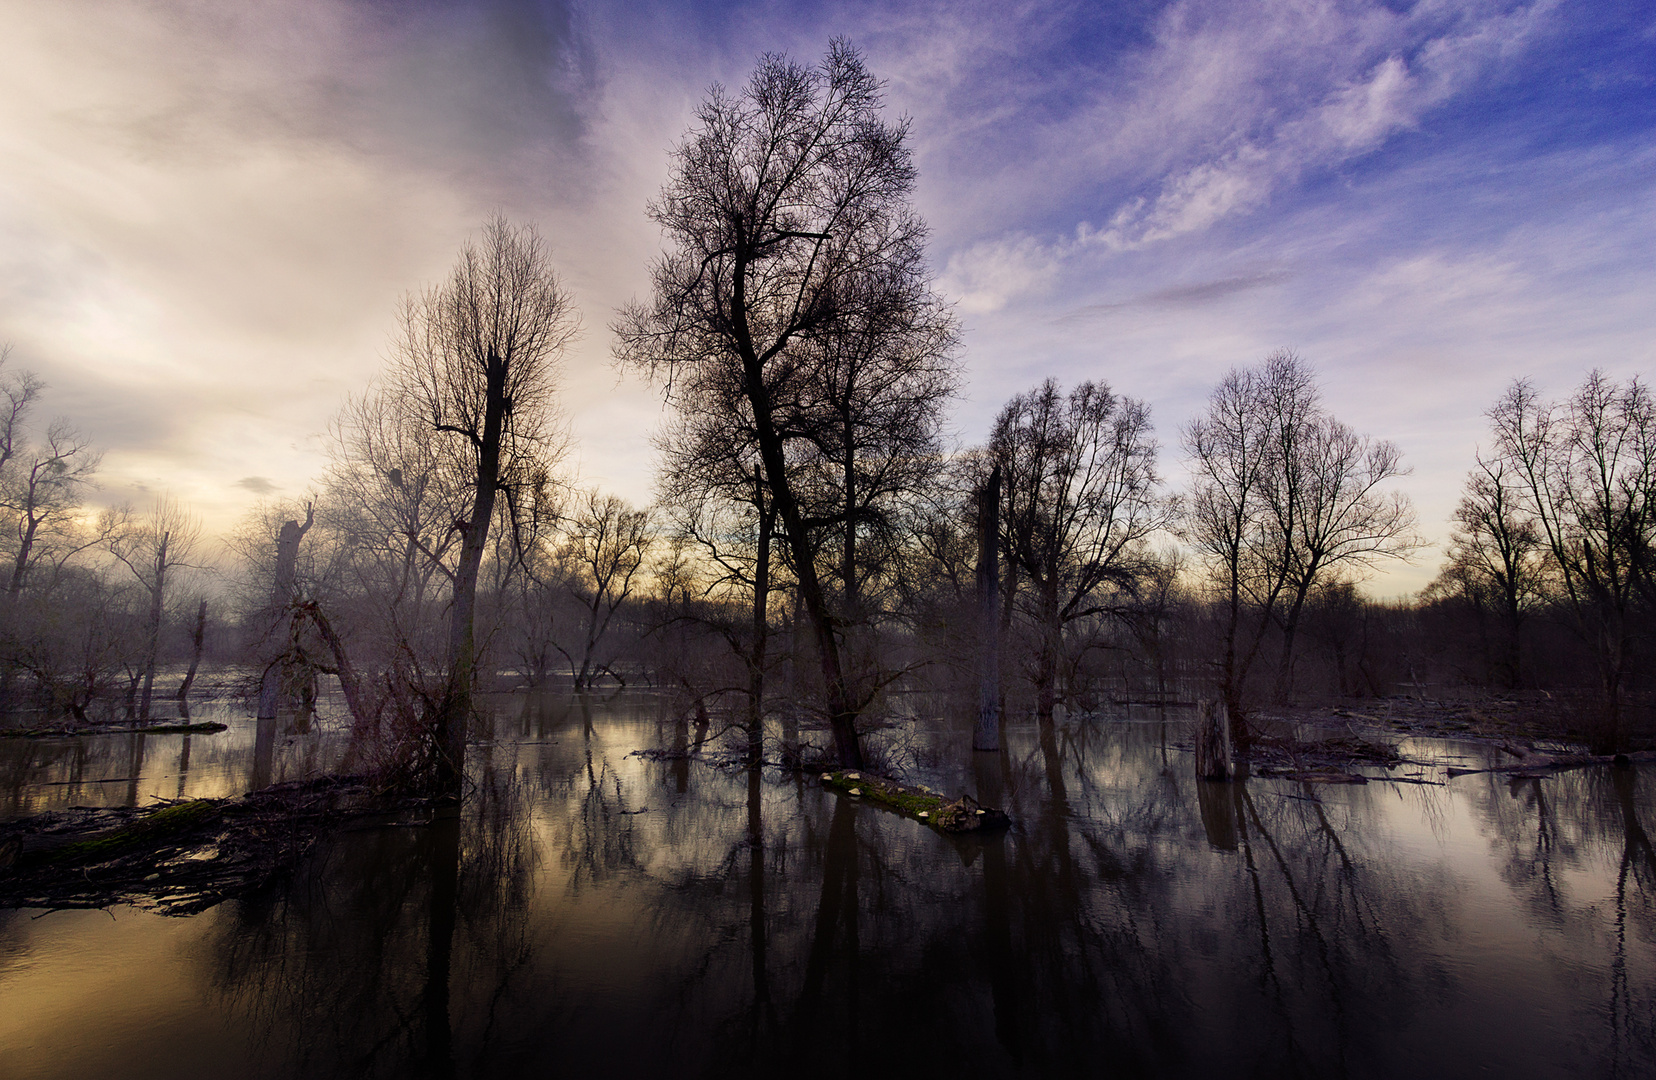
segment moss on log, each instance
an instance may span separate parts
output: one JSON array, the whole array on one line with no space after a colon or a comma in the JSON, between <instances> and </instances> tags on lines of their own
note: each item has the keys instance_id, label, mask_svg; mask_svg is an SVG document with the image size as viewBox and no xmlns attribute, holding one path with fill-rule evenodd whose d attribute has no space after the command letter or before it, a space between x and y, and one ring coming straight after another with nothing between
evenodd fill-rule
<instances>
[{"instance_id":1,"label":"moss on log","mask_svg":"<svg viewBox=\"0 0 1656 1080\"><path fill-rule=\"evenodd\" d=\"M824 787L882 808L914 819L944 832L966 832L1005 827L1011 823L1008 817L1001 809L981 806L968 794L952 800L923 786L908 785L863 771L837 771L820 774Z\"/></svg>"}]
</instances>

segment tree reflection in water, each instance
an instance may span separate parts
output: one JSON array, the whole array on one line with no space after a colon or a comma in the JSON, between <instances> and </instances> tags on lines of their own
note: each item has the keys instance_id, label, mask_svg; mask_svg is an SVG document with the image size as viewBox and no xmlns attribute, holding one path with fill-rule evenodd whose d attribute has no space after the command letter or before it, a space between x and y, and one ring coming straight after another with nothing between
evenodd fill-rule
<instances>
[{"instance_id":1,"label":"tree reflection in water","mask_svg":"<svg viewBox=\"0 0 1656 1080\"><path fill-rule=\"evenodd\" d=\"M1656 1063L1656 922L1649 777L1630 770L1583 770L1538 781L1471 775L1442 786L1323 787L1270 778L1199 784L1162 725L1074 720L1009 725L1001 753L970 753L967 726L935 732L929 780L1008 807L1016 826L997 836L947 838L781 771L629 756L641 745L681 751L692 740L687 721L637 698L514 701L473 755L475 789L458 818L365 825L340 835L283 890L207 921L215 1005L257 1033L254 1076L518 1076L560 1071L601 1074L834 1075L870 1070L928 1075L1387 1075L1505 1069L1516 1075L1647 1075Z\"/></svg>"}]
</instances>

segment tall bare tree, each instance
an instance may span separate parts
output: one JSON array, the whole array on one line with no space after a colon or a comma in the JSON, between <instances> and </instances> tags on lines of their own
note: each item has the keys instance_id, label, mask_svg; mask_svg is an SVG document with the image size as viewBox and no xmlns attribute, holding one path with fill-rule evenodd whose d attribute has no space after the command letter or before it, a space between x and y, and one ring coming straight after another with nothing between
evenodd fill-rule
<instances>
[{"instance_id":1,"label":"tall bare tree","mask_svg":"<svg viewBox=\"0 0 1656 1080\"><path fill-rule=\"evenodd\" d=\"M476 679L477 647L475 629L478 578L501 490L541 473L563 449L554 398L563 352L578 332L580 321L552 266L544 243L532 227L515 227L499 216L487 224L478 240L467 243L447 281L407 300L387 385L395 390L397 408L420 424L460 470L468 489L463 512L451 521L459 542L452 577L445 687L434 719L433 735L439 750L437 783L442 790L457 792L462 777L466 731Z\"/></svg>"},{"instance_id":2,"label":"tall bare tree","mask_svg":"<svg viewBox=\"0 0 1656 1080\"><path fill-rule=\"evenodd\" d=\"M1281 632L1276 688L1279 698L1290 691L1295 640L1308 598L1319 585L1340 577L1359 577L1379 561L1407 559L1420 545L1409 500L1387 484L1405 473L1395 444L1359 435L1324 411L1311 367L1287 349L1278 351L1253 370L1232 370L1213 392L1206 412L1187 427L1183 436L1193 480L1184 523L1186 535L1206 563L1222 598L1222 646L1217 682L1233 722L1233 739L1248 742L1244 688L1269 628Z\"/></svg>"},{"instance_id":3,"label":"tall bare tree","mask_svg":"<svg viewBox=\"0 0 1656 1080\"><path fill-rule=\"evenodd\" d=\"M1634 617L1638 604L1656 599L1651 552L1656 536L1656 406L1647 387L1635 378L1622 385L1595 370L1564 404L1543 402L1531 382L1516 381L1488 413L1496 438L1496 452L1514 478L1526 510L1538 527L1551 561L1560 598L1596 662L1603 721L1597 736L1606 748L1618 746L1623 736L1625 697L1640 629Z\"/></svg>"},{"instance_id":4,"label":"tall bare tree","mask_svg":"<svg viewBox=\"0 0 1656 1080\"><path fill-rule=\"evenodd\" d=\"M566 568L563 580L583 612L579 642L562 651L570 665L575 689L587 689L603 674L615 674L611 663L604 658L603 645L617 611L631 597L653 539L649 511L633 509L621 498L591 489L580 498L569 522L560 557Z\"/></svg>"},{"instance_id":5,"label":"tall bare tree","mask_svg":"<svg viewBox=\"0 0 1656 1080\"><path fill-rule=\"evenodd\" d=\"M102 455L71 424L61 419L51 423L40 445L22 449L22 456L15 459L11 468L0 471L0 504L12 518L14 553L7 591L14 598L22 591L29 572L43 556L56 564L98 542L96 533L89 533L78 519L86 489L91 486Z\"/></svg>"},{"instance_id":6,"label":"tall bare tree","mask_svg":"<svg viewBox=\"0 0 1656 1080\"><path fill-rule=\"evenodd\" d=\"M130 571L146 594L148 600L137 715L140 720L148 720L153 690L168 588L176 585L177 572L193 566L191 562L201 539L201 521L169 494L158 499L147 513L133 521L129 519L124 528L110 527L108 551Z\"/></svg>"},{"instance_id":7,"label":"tall bare tree","mask_svg":"<svg viewBox=\"0 0 1656 1080\"><path fill-rule=\"evenodd\" d=\"M1130 594L1143 567L1142 541L1167 523L1166 504L1157 493L1156 448L1146 407L1139 401L1117 396L1101 383L1084 382L1065 395L1053 379L1031 391L1014 397L998 415L990 440L990 456L1002 472L1001 541L1008 561L1026 583L1024 603L1036 627L1038 645L1035 677L1038 717L1049 721L1058 698L1058 678L1067 624L1107 612L1111 593Z\"/></svg>"},{"instance_id":8,"label":"tall bare tree","mask_svg":"<svg viewBox=\"0 0 1656 1080\"><path fill-rule=\"evenodd\" d=\"M615 323L617 361L659 380L669 402L681 408L705 408L716 402L750 427L750 434L815 636L837 753L847 765L862 762L855 721L865 702L853 687L836 626L838 618L819 568L819 530L814 530L797 463L799 447L820 418L818 347L875 320L867 306L887 299L892 282L924 282L924 226L907 205L916 175L906 143L908 124L881 119L882 89L852 47L837 39L820 65L810 69L777 54L764 57L745 90L734 95L716 85L698 110L696 126L674 150L672 176L648 213L665 230L672 248L652 266L653 300L625 308Z\"/></svg>"},{"instance_id":9,"label":"tall bare tree","mask_svg":"<svg viewBox=\"0 0 1656 1080\"><path fill-rule=\"evenodd\" d=\"M1487 458L1480 454L1466 481L1463 495L1455 511L1446 564L1425 594L1426 598L1454 597L1467 604L1479 618L1480 629L1490 615L1496 624L1493 643L1485 630L1487 665L1496 682L1512 690L1522 685L1523 628L1534 610L1544 601L1547 572L1544 541L1539 523L1527 511L1512 464L1497 455Z\"/></svg>"}]
</instances>

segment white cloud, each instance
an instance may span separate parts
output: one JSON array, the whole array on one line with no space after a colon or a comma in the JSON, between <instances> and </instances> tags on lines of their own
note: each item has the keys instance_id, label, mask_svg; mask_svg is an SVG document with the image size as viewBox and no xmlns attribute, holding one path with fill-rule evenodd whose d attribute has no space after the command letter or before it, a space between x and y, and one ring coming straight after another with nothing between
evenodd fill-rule
<instances>
[{"instance_id":1,"label":"white cloud","mask_svg":"<svg viewBox=\"0 0 1656 1080\"><path fill-rule=\"evenodd\" d=\"M978 243L952 254L939 280L939 287L946 295L956 298L960 310L968 314L997 311L1014 299L1042 289L1052 281L1056 271L1056 259L1050 249L1026 235Z\"/></svg>"}]
</instances>

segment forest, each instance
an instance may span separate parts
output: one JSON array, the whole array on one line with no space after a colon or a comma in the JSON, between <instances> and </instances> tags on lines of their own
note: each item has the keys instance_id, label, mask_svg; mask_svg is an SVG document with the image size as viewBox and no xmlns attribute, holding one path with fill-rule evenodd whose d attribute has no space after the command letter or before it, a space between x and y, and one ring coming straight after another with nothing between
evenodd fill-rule
<instances>
[{"instance_id":1,"label":"forest","mask_svg":"<svg viewBox=\"0 0 1656 1080\"><path fill-rule=\"evenodd\" d=\"M583 252L559 254L532 216L485 216L436 283L408 282L376 377L341 400L321 438L326 461L301 495L264 499L221 536L173 493L121 504L100 492L101 433L59 416L36 355L0 354L0 1062L38 1077L676 1075L1216 1076L1649 1075L1656 1053L1656 851L1646 830L1656 719L1656 401L1644 381L1588 370L1557 396L1520 372L1490 401L1451 522L1422 521L1411 499L1408 447L1340 419L1322 381L1340 360L1283 347L1237 358L1190 416L1154 416L1103 347L1087 379L1032 378L980 431L960 431L972 336L928 256L913 133L858 50L839 38L815 64L766 53L740 88L706 91L643 212L662 237L643 294L611 311L580 310L572 287ZM582 336L607 343L612 376L646 384L662 405L648 505L580 480L566 384ZM1374 582L1405 563L1436 572L1418 595L1378 599Z\"/></svg>"},{"instance_id":2,"label":"forest","mask_svg":"<svg viewBox=\"0 0 1656 1080\"><path fill-rule=\"evenodd\" d=\"M1550 401L1522 378L1486 406L1488 436L1469 468L1447 551L1427 546L1409 500L1403 448L1345 425L1322 402L1314 360L1284 349L1230 370L1195 417L1161 421L1099 376L1070 387L1049 379L1009 399L980 441L963 445L946 435L962 377L960 319L931 282L906 123L883 114L880 86L851 47L836 43L819 68L767 57L741 92L714 91L670 157L670 178L648 210L668 245L650 269L652 293L612 315L613 364L659 387L672 419L650 436L659 460L654 504L641 507L567 479L568 434L557 391L565 348L584 326L535 227L496 217L462 249L446 281L407 294L385 371L340 408L326 436L330 463L305 497L260 504L229 537L209 537L177 499L91 511L100 457L96 436L50 414L50 389L14 357L0 371L0 487L6 575L0 681L7 709L80 724L184 712L203 664L261 710L307 706L336 679L364 755L404 777L456 781L475 694L517 687L654 687L754 760L865 762L864 730L902 721L901 691L939 691L982 715L1088 713L1108 703L1223 701L1236 743L1247 746L1254 717L1297 705L1398 698L1543 701L1549 730L1616 751L1650 739L1650 640L1656 617L1656 407L1645 384L1589 372L1567 397ZM1442 563L1429 589L1405 600L1375 601L1361 587L1373 569L1402 559ZM1175 461L1190 478L1181 491L1162 479Z\"/></svg>"}]
</instances>

